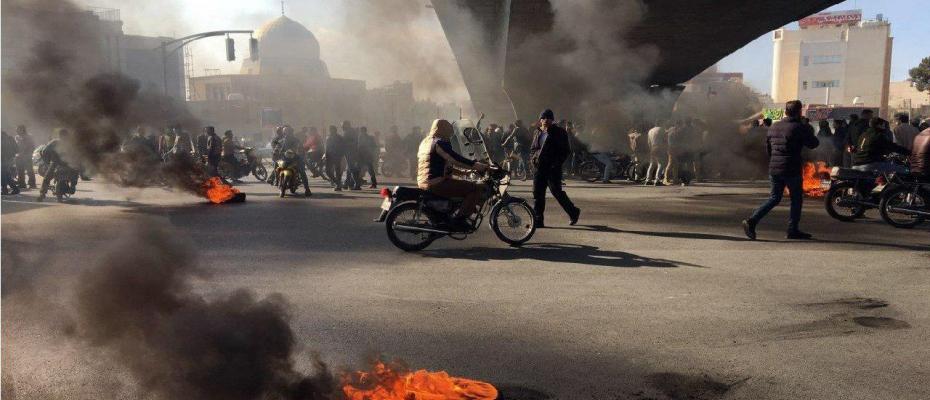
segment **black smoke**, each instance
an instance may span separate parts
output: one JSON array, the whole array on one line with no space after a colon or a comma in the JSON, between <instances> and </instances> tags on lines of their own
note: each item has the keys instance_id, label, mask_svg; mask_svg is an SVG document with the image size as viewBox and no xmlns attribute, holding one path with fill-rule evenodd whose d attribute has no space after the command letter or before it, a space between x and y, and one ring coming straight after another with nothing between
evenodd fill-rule
<instances>
[{"instance_id":1,"label":"black smoke","mask_svg":"<svg viewBox=\"0 0 930 400\"><path fill-rule=\"evenodd\" d=\"M203 195L204 170L190 159L182 158L166 163L149 153L138 151L124 151L122 145L137 126L160 130L172 125L193 132L201 125L181 101L142 88L139 82L116 71L111 56L104 51L106 26L90 13L65 0L3 0L4 25L11 24L18 29L17 38L28 38L25 43L16 43L28 52L4 76L4 101L11 99L18 107L11 108L29 115L17 115L21 119L31 118L47 126L67 129L71 134L62 147L65 160L105 179L127 186L141 187L160 182L198 195Z\"/></svg>"},{"instance_id":2,"label":"black smoke","mask_svg":"<svg viewBox=\"0 0 930 400\"><path fill-rule=\"evenodd\" d=\"M223 399L242 400L265 399L329 399L335 388L333 377L322 362L315 360L315 374L302 374L295 369L293 356L296 347L294 334L290 327L289 305L281 295L272 295L261 298L246 290L238 290L215 299L207 299L193 291L191 281L205 274L196 265L193 253L161 231L145 229L119 243L115 251L105 257L100 265L82 274L78 281L76 293L77 336L92 346L105 350L103 354L130 373L145 395L163 399Z\"/></svg>"}]
</instances>

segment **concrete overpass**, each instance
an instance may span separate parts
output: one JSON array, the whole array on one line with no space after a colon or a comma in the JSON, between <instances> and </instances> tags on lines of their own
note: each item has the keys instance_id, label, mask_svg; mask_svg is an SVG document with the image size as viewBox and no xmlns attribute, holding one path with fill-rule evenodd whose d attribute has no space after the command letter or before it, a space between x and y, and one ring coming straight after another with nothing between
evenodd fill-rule
<instances>
[{"instance_id":1,"label":"concrete overpass","mask_svg":"<svg viewBox=\"0 0 930 400\"><path fill-rule=\"evenodd\" d=\"M516 117L529 118L545 107L555 107L563 115L575 115L577 100L569 84L553 89L539 83L545 80L557 82L572 78L565 71L549 67L537 68L530 73L525 66L533 60L519 50L536 37L551 33L556 22L551 0L431 0L457 60L475 108L496 121L510 121ZM645 14L617 41L623 41L627 47L651 46L658 50L659 62L641 85L672 87L684 82L764 33L836 4L841 0L687 0L644 0ZM553 43L552 52L566 51L575 43Z\"/></svg>"}]
</instances>

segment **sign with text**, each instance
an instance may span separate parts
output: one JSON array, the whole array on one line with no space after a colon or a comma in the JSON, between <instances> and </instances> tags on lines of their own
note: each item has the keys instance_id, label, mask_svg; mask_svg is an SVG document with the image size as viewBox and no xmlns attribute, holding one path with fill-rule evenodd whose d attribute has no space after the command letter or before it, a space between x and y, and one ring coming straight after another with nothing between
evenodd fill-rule
<instances>
[{"instance_id":1,"label":"sign with text","mask_svg":"<svg viewBox=\"0 0 930 400\"><path fill-rule=\"evenodd\" d=\"M847 10L845 11L825 12L812 15L798 21L801 28L812 26L831 25L852 24L860 22L862 19L862 14L861 10Z\"/></svg>"}]
</instances>

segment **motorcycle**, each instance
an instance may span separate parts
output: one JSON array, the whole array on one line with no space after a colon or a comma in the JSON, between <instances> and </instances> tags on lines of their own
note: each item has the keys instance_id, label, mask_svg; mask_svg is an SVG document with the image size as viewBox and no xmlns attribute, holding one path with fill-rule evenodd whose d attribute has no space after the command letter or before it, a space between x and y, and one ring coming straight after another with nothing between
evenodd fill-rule
<instances>
[{"instance_id":1,"label":"motorcycle","mask_svg":"<svg viewBox=\"0 0 930 400\"><path fill-rule=\"evenodd\" d=\"M534 235L536 228L534 212L526 200L511 196L506 192L510 182L509 171L496 167L490 167L480 182L483 188L479 211L467 219L467 230L448 230L452 213L461 206L462 200L444 198L418 188L396 187L392 190L385 188L381 190L382 202L380 216L374 221L384 222L389 240L397 247L405 251L416 251L423 250L436 240L446 236L458 240L463 240L478 230L484 217L488 215L490 228L500 240L512 246L519 246L528 241Z\"/></svg>"},{"instance_id":2,"label":"motorcycle","mask_svg":"<svg viewBox=\"0 0 930 400\"><path fill-rule=\"evenodd\" d=\"M236 152L234 156L239 165L230 165L226 161L219 164L219 172L222 177L227 180L235 180L251 174L257 179L261 181L266 181L268 173L260 158L255 155L254 147L246 147Z\"/></svg>"},{"instance_id":3,"label":"motorcycle","mask_svg":"<svg viewBox=\"0 0 930 400\"><path fill-rule=\"evenodd\" d=\"M593 153L588 153L589 157L586 157L579 167L579 178L592 182L603 179L605 166L602 161L597 158L600 153L595 152ZM612 165L612 173L609 179L627 179L628 167L631 163L629 156L617 154L609 151L606 155L609 159Z\"/></svg>"},{"instance_id":4,"label":"motorcycle","mask_svg":"<svg viewBox=\"0 0 930 400\"><path fill-rule=\"evenodd\" d=\"M328 182L331 181L325 172L325 165L324 156L320 150L311 150L306 153L306 167L311 177L317 178L318 177Z\"/></svg>"},{"instance_id":5,"label":"motorcycle","mask_svg":"<svg viewBox=\"0 0 930 400\"><path fill-rule=\"evenodd\" d=\"M58 202L62 202L76 192L76 184L79 172L69 166L62 164L52 164L47 166L45 172L47 174L44 179L51 179L48 186L52 191ZM41 193L38 201L42 201L45 195Z\"/></svg>"},{"instance_id":6,"label":"motorcycle","mask_svg":"<svg viewBox=\"0 0 930 400\"><path fill-rule=\"evenodd\" d=\"M406 160L401 156L400 156L386 152L381 152L379 159L379 173L385 177L395 177L404 178L406 177L408 168L406 164Z\"/></svg>"},{"instance_id":7,"label":"motorcycle","mask_svg":"<svg viewBox=\"0 0 930 400\"><path fill-rule=\"evenodd\" d=\"M913 228L930 218L930 177L904 174L898 176L897 182L885 189L881 196L879 209L882 219L890 225L897 228Z\"/></svg>"},{"instance_id":8,"label":"motorcycle","mask_svg":"<svg viewBox=\"0 0 930 400\"><path fill-rule=\"evenodd\" d=\"M529 163L525 163L520 155L513 151L504 161L503 168L510 171L510 176L514 179L525 181L534 174L532 167Z\"/></svg>"},{"instance_id":9,"label":"motorcycle","mask_svg":"<svg viewBox=\"0 0 930 400\"><path fill-rule=\"evenodd\" d=\"M899 175L892 172L861 171L849 168L833 167L830 173L831 180L829 189L824 198L826 211L832 218L845 222L852 222L864 215L867 210L879 208L883 192L888 188L899 181ZM904 165L901 157L888 157L896 165ZM868 188L872 188L869 193L859 193Z\"/></svg>"},{"instance_id":10,"label":"motorcycle","mask_svg":"<svg viewBox=\"0 0 930 400\"><path fill-rule=\"evenodd\" d=\"M300 167L298 158L293 150L289 150L284 153L283 158L277 161L277 166L275 172L277 176L277 185L280 191L280 197L284 198L288 190L291 194L295 194L300 183L300 176L297 170Z\"/></svg>"}]
</instances>

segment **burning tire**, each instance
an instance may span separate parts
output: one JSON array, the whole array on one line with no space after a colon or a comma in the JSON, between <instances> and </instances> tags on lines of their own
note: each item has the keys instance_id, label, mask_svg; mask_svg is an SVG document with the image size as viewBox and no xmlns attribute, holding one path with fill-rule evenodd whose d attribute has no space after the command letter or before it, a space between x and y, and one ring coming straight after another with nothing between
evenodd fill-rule
<instances>
[{"instance_id":1,"label":"burning tire","mask_svg":"<svg viewBox=\"0 0 930 400\"><path fill-rule=\"evenodd\" d=\"M490 213L490 224L493 231L500 240L512 246L519 246L531 239L534 234L536 229L535 218L535 213L525 201L515 199L511 199L510 201L498 203Z\"/></svg>"},{"instance_id":2,"label":"burning tire","mask_svg":"<svg viewBox=\"0 0 930 400\"><path fill-rule=\"evenodd\" d=\"M410 252L423 250L431 244L439 235L433 233L423 232L414 232L398 231L394 229L395 224L399 224L415 226L428 226L430 223L425 214L418 212L418 204L414 202L409 202L395 206L388 214L385 220L385 224L388 238L394 245L402 250Z\"/></svg>"},{"instance_id":3,"label":"burning tire","mask_svg":"<svg viewBox=\"0 0 930 400\"><path fill-rule=\"evenodd\" d=\"M921 211L928 210L930 198L926 196L926 192L913 193L909 187L905 186L898 186L888 190L887 192L883 194L879 209L882 219L890 225L894 227L907 229L912 228L924 222L926 218L921 216L909 214L907 211L912 210L917 210Z\"/></svg>"},{"instance_id":4,"label":"burning tire","mask_svg":"<svg viewBox=\"0 0 930 400\"><path fill-rule=\"evenodd\" d=\"M830 189L825 197L825 206L826 210L831 217L844 222L852 222L863 216L866 211L866 207L856 203L854 200L859 197L859 191L853 184L844 182L835 185Z\"/></svg>"}]
</instances>

